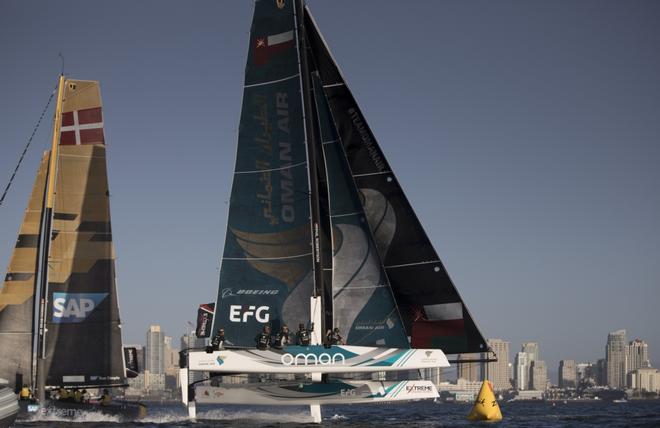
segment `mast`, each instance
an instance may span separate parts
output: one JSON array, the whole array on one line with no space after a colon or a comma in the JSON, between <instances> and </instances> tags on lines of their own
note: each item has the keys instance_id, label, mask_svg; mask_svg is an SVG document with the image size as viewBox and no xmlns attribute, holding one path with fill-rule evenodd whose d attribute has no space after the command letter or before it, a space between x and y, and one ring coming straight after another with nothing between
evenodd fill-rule
<instances>
[{"instance_id":1,"label":"mast","mask_svg":"<svg viewBox=\"0 0 660 428\"><path fill-rule=\"evenodd\" d=\"M308 167L310 187L310 211L312 231L313 264L314 284L314 297L321 297L322 306L325 312L322 318L324 325L320 326L322 332L332 325L332 311L327 312L331 304L325 297L323 266L321 255L322 242L321 229L321 223L317 163L317 131L313 112L312 87L310 79L309 65L307 51L307 45L304 26L304 0L295 0L294 7L300 66L303 107L303 117L306 139L306 145L308 157Z\"/></svg>"},{"instance_id":2,"label":"mast","mask_svg":"<svg viewBox=\"0 0 660 428\"><path fill-rule=\"evenodd\" d=\"M43 210L42 232L41 236L42 244L42 256L41 260L39 304L38 323L37 362L36 384L38 400L42 402L45 398L45 387L46 375L45 371L46 351L46 321L48 290L48 265L52 232L52 226L54 199L54 193L57 169L62 110L62 106L65 81L65 77L62 73L59 79L57 100L55 112L50 161L48 170L47 187L45 198L45 206Z\"/></svg>"}]
</instances>

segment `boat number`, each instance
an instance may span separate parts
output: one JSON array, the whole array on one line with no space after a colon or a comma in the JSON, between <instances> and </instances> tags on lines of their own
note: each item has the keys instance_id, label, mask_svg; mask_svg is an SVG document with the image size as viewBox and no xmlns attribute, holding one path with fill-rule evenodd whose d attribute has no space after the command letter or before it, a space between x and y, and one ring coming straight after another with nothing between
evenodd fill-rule
<instances>
[{"instance_id":1,"label":"boat number","mask_svg":"<svg viewBox=\"0 0 660 428\"><path fill-rule=\"evenodd\" d=\"M356 396L356 391L353 389L341 389L340 391L340 395L343 396Z\"/></svg>"}]
</instances>

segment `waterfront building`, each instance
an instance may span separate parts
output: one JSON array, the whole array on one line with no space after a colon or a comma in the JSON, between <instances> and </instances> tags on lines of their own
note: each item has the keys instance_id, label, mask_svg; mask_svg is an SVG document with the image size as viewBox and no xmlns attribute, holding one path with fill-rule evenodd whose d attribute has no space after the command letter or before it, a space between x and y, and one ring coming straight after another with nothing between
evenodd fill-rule
<instances>
[{"instance_id":1,"label":"waterfront building","mask_svg":"<svg viewBox=\"0 0 660 428\"><path fill-rule=\"evenodd\" d=\"M528 362L528 354L525 352L517 352L514 362L514 388L518 390L527 390L529 386L529 378L530 368Z\"/></svg>"},{"instance_id":2,"label":"waterfront building","mask_svg":"<svg viewBox=\"0 0 660 428\"><path fill-rule=\"evenodd\" d=\"M159 325L151 325L148 330L146 336L145 361L145 365L144 369L152 374L165 374L165 357L164 353L165 349L165 344L164 342L165 336Z\"/></svg>"},{"instance_id":3,"label":"waterfront building","mask_svg":"<svg viewBox=\"0 0 660 428\"><path fill-rule=\"evenodd\" d=\"M478 359L478 354L459 354L458 357L459 362L457 364L457 379L464 379L470 381L476 381L480 380L479 371L479 363L475 362L469 362L463 363L459 361L464 360L474 360Z\"/></svg>"},{"instance_id":4,"label":"waterfront building","mask_svg":"<svg viewBox=\"0 0 660 428\"><path fill-rule=\"evenodd\" d=\"M442 395L443 392L453 395L456 401L467 402L474 402L482 385L482 381L471 381L461 378L459 378L456 383L444 382L440 382L437 386L438 392Z\"/></svg>"},{"instance_id":5,"label":"waterfront building","mask_svg":"<svg viewBox=\"0 0 660 428\"><path fill-rule=\"evenodd\" d=\"M560 388L574 388L577 386L576 381L576 377L577 377L575 361L573 360L561 360L559 365L558 378L558 384Z\"/></svg>"},{"instance_id":6,"label":"waterfront building","mask_svg":"<svg viewBox=\"0 0 660 428\"><path fill-rule=\"evenodd\" d=\"M644 341L638 338L628 343L627 352L627 371L630 372L635 370L639 368L650 367L650 361L648 349L648 344Z\"/></svg>"},{"instance_id":7,"label":"waterfront building","mask_svg":"<svg viewBox=\"0 0 660 428\"><path fill-rule=\"evenodd\" d=\"M623 389L626 385L627 363L627 354L626 331L622 329L609 333L606 348L606 359L607 365L606 371L607 375L606 377L607 385L614 389Z\"/></svg>"},{"instance_id":8,"label":"waterfront building","mask_svg":"<svg viewBox=\"0 0 660 428\"><path fill-rule=\"evenodd\" d=\"M492 383L495 391L503 391L511 388L510 375L509 342L498 339L488 339L488 346L495 354L498 360L497 362L489 362L484 365L485 368L484 377Z\"/></svg>"},{"instance_id":9,"label":"waterfront building","mask_svg":"<svg viewBox=\"0 0 660 428\"><path fill-rule=\"evenodd\" d=\"M576 364L576 386L581 384L590 385L598 385L598 378L597 374L596 365L590 362L586 363L580 363Z\"/></svg>"},{"instance_id":10,"label":"waterfront building","mask_svg":"<svg viewBox=\"0 0 660 428\"><path fill-rule=\"evenodd\" d=\"M597 360L595 371L596 375L596 381L597 385L606 386L607 384L607 361L604 359Z\"/></svg>"},{"instance_id":11,"label":"waterfront building","mask_svg":"<svg viewBox=\"0 0 660 428\"><path fill-rule=\"evenodd\" d=\"M545 391L547 388L548 379L547 376L547 367L544 360L535 360L531 365L531 370L532 374L531 379L531 390Z\"/></svg>"},{"instance_id":12,"label":"waterfront building","mask_svg":"<svg viewBox=\"0 0 660 428\"><path fill-rule=\"evenodd\" d=\"M521 350L527 354L527 366L528 370L527 377L528 385L526 389L534 389L532 385L532 367L534 362L539 359L539 346L538 342L523 342Z\"/></svg>"},{"instance_id":13,"label":"waterfront building","mask_svg":"<svg viewBox=\"0 0 660 428\"><path fill-rule=\"evenodd\" d=\"M181 350L192 348L199 349L205 348L207 344L207 340L204 338L198 338L194 331L187 334L182 335L180 339L180 346ZM196 371L189 372L190 382L194 382L202 380L205 377L204 372ZM244 378L239 377L237 381L231 383L245 383L241 380ZM177 363L178 366L178 360Z\"/></svg>"},{"instance_id":14,"label":"waterfront building","mask_svg":"<svg viewBox=\"0 0 660 428\"><path fill-rule=\"evenodd\" d=\"M629 387L634 390L637 390L643 392L651 392L660 393L660 371L654 368L648 367L638 368L630 372L627 377Z\"/></svg>"}]
</instances>

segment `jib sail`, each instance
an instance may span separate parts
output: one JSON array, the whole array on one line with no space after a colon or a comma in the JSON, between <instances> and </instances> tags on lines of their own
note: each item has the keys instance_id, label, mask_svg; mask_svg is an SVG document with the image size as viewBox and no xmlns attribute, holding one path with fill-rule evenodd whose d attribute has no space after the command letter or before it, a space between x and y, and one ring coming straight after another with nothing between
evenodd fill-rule
<instances>
[{"instance_id":1,"label":"jib sail","mask_svg":"<svg viewBox=\"0 0 660 428\"><path fill-rule=\"evenodd\" d=\"M12 387L32 384L33 323L35 291L37 276L41 221L49 154L47 151L42 158L24 217L0 293L0 378L6 379Z\"/></svg>"},{"instance_id":2,"label":"jib sail","mask_svg":"<svg viewBox=\"0 0 660 428\"><path fill-rule=\"evenodd\" d=\"M382 259L412 346L420 348L440 348L446 353L478 352L487 350L486 343L415 214L327 47L307 7L305 13L305 27L316 67L320 74L326 98L355 182L360 192L363 207L380 255Z\"/></svg>"}]
</instances>

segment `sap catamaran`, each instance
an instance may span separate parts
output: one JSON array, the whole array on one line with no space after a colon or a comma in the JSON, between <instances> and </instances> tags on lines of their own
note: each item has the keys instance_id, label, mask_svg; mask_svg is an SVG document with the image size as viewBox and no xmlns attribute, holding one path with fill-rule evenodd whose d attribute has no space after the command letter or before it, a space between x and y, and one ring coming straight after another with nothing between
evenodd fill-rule
<instances>
[{"instance_id":1,"label":"sap catamaran","mask_svg":"<svg viewBox=\"0 0 660 428\"><path fill-rule=\"evenodd\" d=\"M195 417L197 403L310 405L314 421L321 421L320 404L383 402L438 397L434 383L422 380L387 381L342 379L340 374L371 373L448 367L446 354L486 352L487 346L423 229L351 93L310 12L301 0L258 0L255 5L246 70L237 155L212 333L224 327L227 341L235 346L211 352L191 351L181 372L183 402L188 406L190 417ZM216 373L308 374L308 381L187 387L190 370ZM276 331L283 325L298 326L300 322L313 326L312 346L288 346L283 349L254 350L254 337L266 323ZM347 346L322 346L321 333L336 326L346 338Z\"/></svg>"},{"instance_id":2,"label":"sap catamaran","mask_svg":"<svg viewBox=\"0 0 660 428\"><path fill-rule=\"evenodd\" d=\"M61 416L75 416L82 410L96 410L133 419L145 413L143 405L117 402L106 405L47 400L47 392L63 387L68 390L118 387L127 385L115 281L114 262L115 258L111 232L102 107L98 82L67 79L61 75L59 82L51 151L44 152L0 295L0 377L6 378L17 391L25 386L36 393L35 401L21 401L25 410L46 412L50 410Z\"/></svg>"}]
</instances>

